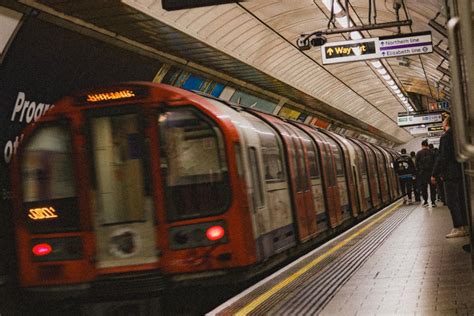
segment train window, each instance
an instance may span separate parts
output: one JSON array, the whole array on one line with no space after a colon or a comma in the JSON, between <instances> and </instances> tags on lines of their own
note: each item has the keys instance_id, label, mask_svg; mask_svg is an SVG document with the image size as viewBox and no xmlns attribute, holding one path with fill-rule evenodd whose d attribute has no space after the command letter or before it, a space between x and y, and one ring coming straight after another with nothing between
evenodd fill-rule
<instances>
[{"instance_id":1,"label":"train window","mask_svg":"<svg viewBox=\"0 0 474 316\"><path fill-rule=\"evenodd\" d=\"M23 196L23 213L30 230L35 233L47 233L78 230L80 225L77 201L71 135L69 128L65 123L40 125L33 135L26 142L22 154L21 169Z\"/></svg>"},{"instance_id":2,"label":"train window","mask_svg":"<svg viewBox=\"0 0 474 316\"><path fill-rule=\"evenodd\" d=\"M283 166L283 154L281 142L275 131L266 124L250 114L243 112L242 115L249 119L254 127L259 137L262 149L263 161L265 172L265 178L267 182L278 182L283 181L286 179Z\"/></svg>"},{"instance_id":3,"label":"train window","mask_svg":"<svg viewBox=\"0 0 474 316\"><path fill-rule=\"evenodd\" d=\"M303 172L304 165L302 165L303 159L304 159L301 145L299 140L294 133L288 126L283 124L279 124L283 130L285 130L289 138L288 147L289 152L293 157L293 159L290 159L295 172L296 192L302 192L305 188L304 181L305 183L306 176Z\"/></svg>"},{"instance_id":4,"label":"train window","mask_svg":"<svg viewBox=\"0 0 474 316\"><path fill-rule=\"evenodd\" d=\"M165 184L165 188L167 215L170 220L176 220L207 216L223 212L230 203L230 186L228 177L224 138L216 124L195 110L187 108L166 111L159 116L161 160L161 167Z\"/></svg>"},{"instance_id":5,"label":"train window","mask_svg":"<svg viewBox=\"0 0 474 316\"><path fill-rule=\"evenodd\" d=\"M333 139L323 134L323 138L329 143L335 160L336 166L336 170L337 176L344 176L344 163L343 158L340 147L339 146Z\"/></svg>"},{"instance_id":6,"label":"train window","mask_svg":"<svg viewBox=\"0 0 474 316\"><path fill-rule=\"evenodd\" d=\"M90 117L91 138L96 184L95 194L97 201L97 206L100 213L100 225L108 225L129 222L136 222L145 221L145 196L142 149L143 143L143 138L140 128L138 114L121 114L106 116Z\"/></svg>"},{"instance_id":7,"label":"train window","mask_svg":"<svg viewBox=\"0 0 474 316\"><path fill-rule=\"evenodd\" d=\"M252 171L251 174L254 187L254 204L258 207L262 207L264 203L263 202L263 195L262 186L260 181L261 177L258 161L256 149L252 146L249 150L249 153L250 167Z\"/></svg>"},{"instance_id":8,"label":"train window","mask_svg":"<svg viewBox=\"0 0 474 316\"><path fill-rule=\"evenodd\" d=\"M42 201L56 199L69 198L75 196L75 185L70 132L65 126L57 125L52 125L39 128L37 132L29 140L24 149L22 157L22 176L23 198L24 202Z\"/></svg>"},{"instance_id":9,"label":"train window","mask_svg":"<svg viewBox=\"0 0 474 316\"><path fill-rule=\"evenodd\" d=\"M316 148L314 143L315 142L311 141L311 146L307 147L307 152L309 163L310 174L311 178L320 178L319 161Z\"/></svg>"}]
</instances>

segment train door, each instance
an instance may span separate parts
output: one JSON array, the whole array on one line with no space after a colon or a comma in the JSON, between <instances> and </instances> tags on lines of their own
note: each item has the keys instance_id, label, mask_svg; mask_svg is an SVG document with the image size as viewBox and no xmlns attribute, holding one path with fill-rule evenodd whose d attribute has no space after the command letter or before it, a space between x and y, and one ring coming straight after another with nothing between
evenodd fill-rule
<instances>
[{"instance_id":1,"label":"train door","mask_svg":"<svg viewBox=\"0 0 474 316\"><path fill-rule=\"evenodd\" d=\"M278 133L267 124L259 118L251 114L241 111L240 115L247 120L252 129L246 129L245 134L249 133L249 137L254 138L247 141L249 144L259 142L258 146L260 150L264 183L264 193L266 196L266 208L258 211L255 216L255 229L258 243L261 249L261 258L266 258L276 253L278 253L295 245L295 229L291 222L293 222L287 177L285 170L285 160L283 147L280 139Z\"/></svg>"},{"instance_id":2,"label":"train door","mask_svg":"<svg viewBox=\"0 0 474 316\"><path fill-rule=\"evenodd\" d=\"M326 199L326 209L329 219L328 223L330 227L335 228L341 221L341 207L339 193L339 189L337 183L336 169L334 159L333 161L331 150L328 143L321 137L321 133L317 130L304 125L299 125L313 138L321 158L319 159L321 170L322 182ZM318 214L318 218L324 218L322 214Z\"/></svg>"},{"instance_id":3,"label":"train door","mask_svg":"<svg viewBox=\"0 0 474 316\"><path fill-rule=\"evenodd\" d=\"M314 208L311 204L307 204L308 202L312 203L312 194L309 185L305 154L303 145L297 134L282 121L278 118L265 114L255 112L255 115L262 118L273 126L281 134L286 149L289 174L289 179L291 190L294 209L295 218L298 228L299 240L306 240L317 232L312 230L313 225L310 221L316 223Z\"/></svg>"},{"instance_id":4,"label":"train door","mask_svg":"<svg viewBox=\"0 0 474 316\"><path fill-rule=\"evenodd\" d=\"M328 142L331 149L332 156L334 160L336 169L337 183L339 190L339 194L341 209L341 213L340 213L343 221L351 217L351 205L350 205L348 188L346 179L346 175L343 155L342 150L339 146L339 144L327 135L321 134L322 137Z\"/></svg>"},{"instance_id":5,"label":"train door","mask_svg":"<svg viewBox=\"0 0 474 316\"><path fill-rule=\"evenodd\" d=\"M367 165L366 158L362 149L357 143L353 142L355 153L356 161L356 165L358 169L359 179L359 184L361 200L362 209L363 213L369 209L373 208L372 200L371 199L370 188L367 169Z\"/></svg>"},{"instance_id":6,"label":"train door","mask_svg":"<svg viewBox=\"0 0 474 316\"><path fill-rule=\"evenodd\" d=\"M290 124L289 128L293 130L298 137L302 147L301 164L301 166L304 172L304 181L303 185L305 194L304 195L305 203L307 214L307 218L309 219L308 226L308 230L311 232L317 232L317 222L316 209L315 207L312 186L311 182L312 174L314 175L314 169L311 168L315 165L314 157L315 159L315 154L313 144L311 138L304 132L298 128Z\"/></svg>"},{"instance_id":7,"label":"train door","mask_svg":"<svg viewBox=\"0 0 474 316\"><path fill-rule=\"evenodd\" d=\"M385 158L379 149L369 144L369 146L375 155L376 159L376 164L380 187L382 200L383 203L387 203L389 200L389 186L388 181L389 181L386 167Z\"/></svg>"},{"instance_id":8,"label":"train door","mask_svg":"<svg viewBox=\"0 0 474 316\"><path fill-rule=\"evenodd\" d=\"M352 146L346 138L333 132L327 131L326 130L326 134L338 144L341 150L344 167L346 178L346 185L348 189L349 203L350 210L352 215L355 216L360 212L360 204L358 200L358 195L356 185L356 176L353 163L354 159L352 150Z\"/></svg>"},{"instance_id":9,"label":"train door","mask_svg":"<svg viewBox=\"0 0 474 316\"><path fill-rule=\"evenodd\" d=\"M316 216L314 211L314 207L308 172L307 159L304 146L301 139L298 134L292 126L284 124L278 124L283 131L284 129L288 136L287 138L294 157L293 164L293 168L295 171L294 185L295 183L295 201L298 206L297 211L299 215L298 226L301 231L300 236L300 240L304 240L316 234Z\"/></svg>"},{"instance_id":10,"label":"train door","mask_svg":"<svg viewBox=\"0 0 474 316\"><path fill-rule=\"evenodd\" d=\"M360 145L363 150L366 160L368 176L372 201L372 205L376 208L382 204L382 197L381 193L380 182L377 171L376 160L375 154L370 149L367 144L362 141L354 140Z\"/></svg>"},{"instance_id":11,"label":"train door","mask_svg":"<svg viewBox=\"0 0 474 316\"><path fill-rule=\"evenodd\" d=\"M112 268L127 265L139 265L156 263L158 259L156 253L154 209L151 196L146 189L147 172L145 168L145 153L142 149L145 142L142 118L136 109L104 109L87 115L89 130L90 153L93 173L93 204L95 223L97 251L96 261L99 268Z\"/></svg>"},{"instance_id":12,"label":"train door","mask_svg":"<svg viewBox=\"0 0 474 316\"><path fill-rule=\"evenodd\" d=\"M307 144L306 148L307 152L309 168L309 172L314 203L315 207L317 230L319 232L326 230L329 227L325 197L325 191L323 186L323 182L321 169L320 156L314 139L310 137L312 131L306 131L310 134L306 135L306 139ZM306 130L306 126L299 124L297 125L304 130Z\"/></svg>"}]
</instances>

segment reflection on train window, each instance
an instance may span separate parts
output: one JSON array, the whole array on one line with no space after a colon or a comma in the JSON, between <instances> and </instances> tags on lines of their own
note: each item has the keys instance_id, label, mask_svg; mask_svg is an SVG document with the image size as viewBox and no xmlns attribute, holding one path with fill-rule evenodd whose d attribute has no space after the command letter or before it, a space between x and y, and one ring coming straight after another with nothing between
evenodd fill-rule
<instances>
[{"instance_id":1,"label":"reflection on train window","mask_svg":"<svg viewBox=\"0 0 474 316\"><path fill-rule=\"evenodd\" d=\"M311 146L307 147L307 152L309 163L310 174L311 178L320 178L319 161L318 155L316 153L317 151L315 145L313 141L311 141Z\"/></svg>"},{"instance_id":2,"label":"reflection on train window","mask_svg":"<svg viewBox=\"0 0 474 316\"><path fill-rule=\"evenodd\" d=\"M257 118L247 113L243 112L242 115L249 119L254 127L259 137L261 145L264 165L265 169L265 178L267 182L276 182L283 181L286 179L283 166L283 154L281 141L274 130Z\"/></svg>"},{"instance_id":3,"label":"reflection on train window","mask_svg":"<svg viewBox=\"0 0 474 316\"><path fill-rule=\"evenodd\" d=\"M169 220L175 220L196 217L201 217L223 212L230 200L230 187L228 179L227 164L225 154L225 146L223 136L217 125L195 111L190 109L178 109L162 113L159 118L161 149L161 167L165 183L166 205Z\"/></svg>"},{"instance_id":4,"label":"reflection on train window","mask_svg":"<svg viewBox=\"0 0 474 316\"><path fill-rule=\"evenodd\" d=\"M106 225L130 222L145 221L145 199L142 154L142 136L139 130L138 118L136 114L123 114L104 117L92 117L90 121L91 127L91 140L93 145L92 152L95 169L96 187L95 195L99 212L100 224Z\"/></svg>"},{"instance_id":5,"label":"reflection on train window","mask_svg":"<svg viewBox=\"0 0 474 316\"><path fill-rule=\"evenodd\" d=\"M337 144L332 138L326 136L326 140L330 143L335 161L336 165L336 172L338 176L344 176L344 166L343 157L341 151L341 150Z\"/></svg>"},{"instance_id":6,"label":"reflection on train window","mask_svg":"<svg viewBox=\"0 0 474 316\"><path fill-rule=\"evenodd\" d=\"M30 202L69 198L75 196L75 189L73 159L71 145L71 137L69 129L62 125L47 125L37 130L25 146L22 157L22 178L23 196L24 202Z\"/></svg>"}]
</instances>

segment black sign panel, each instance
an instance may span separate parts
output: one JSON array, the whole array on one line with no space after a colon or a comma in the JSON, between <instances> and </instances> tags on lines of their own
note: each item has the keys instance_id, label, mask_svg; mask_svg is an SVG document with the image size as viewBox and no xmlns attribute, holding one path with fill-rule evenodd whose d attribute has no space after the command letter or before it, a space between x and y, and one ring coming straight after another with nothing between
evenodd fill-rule
<instances>
[{"instance_id":1,"label":"black sign panel","mask_svg":"<svg viewBox=\"0 0 474 316\"><path fill-rule=\"evenodd\" d=\"M0 187L1 191L0 202L0 211L10 209L7 202L10 198L8 171L9 163L22 137L21 132L27 125L35 121L62 96L93 87L114 84L125 81L151 81L162 65L159 61L141 56L126 50L30 16L24 23L15 37L0 66Z\"/></svg>"},{"instance_id":2,"label":"black sign panel","mask_svg":"<svg viewBox=\"0 0 474 316\"><path fill-rule=\"evenodd\" d=\"M168 10L168 11L184 9L199 7L210 6L222 4L241 2L242 1L222 0L162 0L162 6L164 10Z\"/></svg>"}]
</instances>

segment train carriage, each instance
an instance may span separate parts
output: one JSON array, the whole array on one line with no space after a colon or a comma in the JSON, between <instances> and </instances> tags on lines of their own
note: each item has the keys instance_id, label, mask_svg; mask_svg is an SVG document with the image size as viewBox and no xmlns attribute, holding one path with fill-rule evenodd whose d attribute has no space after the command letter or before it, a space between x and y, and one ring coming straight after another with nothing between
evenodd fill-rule
<instances>
[{"instance_id":1,"label":"train carriage","mask_svg":"<svg viewBox=\"0 0 474 316\"><path fill-rule=\"evenodd\" d=\"M376 210L389 200L386 170L379 169L381 187L375 167L383 168L390 159L374 146L322 131L298 122L293 122L165 85L146 83L125 83L83 92L62 99L39 121L25 130L25 137L12 164L12 187L14 192L15 222L20 286L27 292L67 295L71 292L99 293L111 284L120 284L122 290L134 293L160 291L165 287L162 278L167 275L175 284L186 281L238 276L251 277L270 262L279 262L341 231L345 223L356 223L357 214Z\"/></svg>"}]
</instances>

